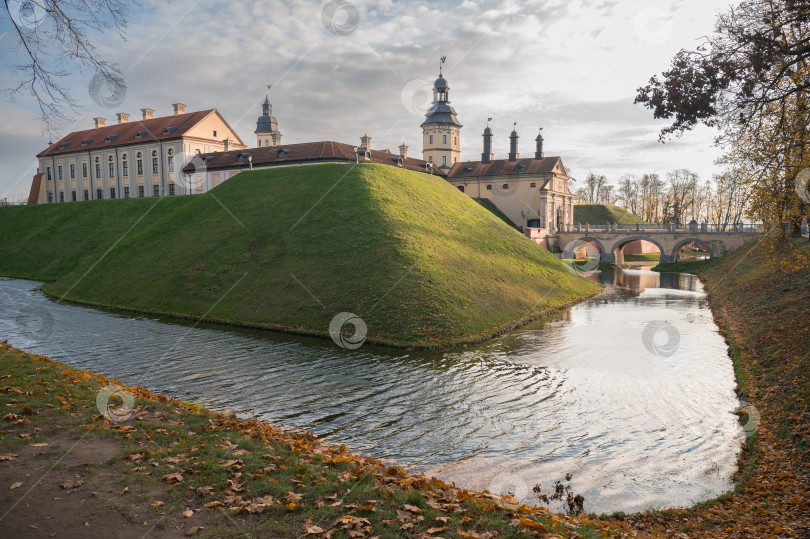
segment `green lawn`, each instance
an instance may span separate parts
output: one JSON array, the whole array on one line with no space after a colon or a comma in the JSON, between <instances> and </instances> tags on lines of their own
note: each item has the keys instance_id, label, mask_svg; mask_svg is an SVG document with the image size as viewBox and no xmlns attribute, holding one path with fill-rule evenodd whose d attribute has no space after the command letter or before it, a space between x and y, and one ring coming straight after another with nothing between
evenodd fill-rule
<instances>
[{"instance_id":1,"label":"green lawn","mask_svg":"<svg viewBox=\"0 0 810 539\"><path fill-rule=\"evenodd\" d=\"M99 201L1 209L0 275L55 281L44 288L51 295L94 305L302 333L326 336L331 319L340 312L354 312L367 323L369 342L425 347L482 340L532 317L593 294L598 287L567 270L558 259L514 230L442 179L388 166L327 164L246 171L204 195Z\"/></svg>"},{"instance_id":2,"label":"green lawn","mask_svg":"<svg viewBox=\"0 0 810 539\"><path fill-rule=\"evenodd\" d=\"M643 223L642 219L637 217L625 209L617 206L598 204L591 205L574 205L574 223L588 224L603 224L607 223L630 224Z\"/></svg>"},{"instance_id":3,"label":"green lawn","mask_svg":"<svg viewBox=\"0 0 810 539\"><path fill-rule=\"evenodd\" d=\"M508 225L514 228L517 228L517 225L510 220L491 200L484 198L472 198L482 206L498 217Z\"/></svg>"}]
</instances>

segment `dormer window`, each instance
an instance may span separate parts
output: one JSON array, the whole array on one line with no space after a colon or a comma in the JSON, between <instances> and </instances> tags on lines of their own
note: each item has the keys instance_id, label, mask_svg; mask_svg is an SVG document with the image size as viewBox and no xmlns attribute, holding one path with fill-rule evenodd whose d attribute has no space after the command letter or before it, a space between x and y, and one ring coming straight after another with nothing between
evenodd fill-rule
<instances>
[{"instance_id":1,"label":"dormer window","mask_svg":"<svg viewBox=\"0 0 810 539\"><path fill-rule=\"evenodd\" d=\"M135 134L135 138L141 138L147 135L150 132L147 130L140 130Z\"/></svg>"},{"instance_id":2,"label":"dormer window","mask_svg":"<svg viewBox=\"0 0 810 539\"><path fill-rule=\"evenodd\" d=\"M59 148L59 149L63 149L67 147L71 144L71 141L67 141L60 143Z\"/></svg>"},{"instance_id":3,"label":"dormer window","mask_svg":"<svg viewBox=\"0 0 810 539\"><path fill-rule=\"evenodd\" d=\"M517 172L522 172L526 170L526 168L524 164L518 163L515 167L514 171L515 170Z\"/></svg>"},{"instance_id":4,"label":"dormer window","mask_svg":"<svg viewBox=\"0 0 810 539\"><path fill-rule=\"evenodd\" d=\"M278 152L278 158L280 159L284 159L288 156L286 155L292 150L288 148L285 149L283 149Z\"/></svg>"},{"instance_id":5,"label":"dormer window","mask_svg":"<svg viewBox=\"0 0 810 539\"><path fill-rule=\"evenodd\" d=\"M178 128L175 126L170 126L165 128L164 127L162 134L166 135L169 134L170 134L176 130Z\"/></svg>"},{"instance_id":6,"label":"dormer window","mask_svg":"<svg viewBox=\"0 0 810 539\"><path fill-rule=\"evenodd\" d=\"M470 167L464 167L462 172L464 176L465 175L469 175L472 173L473 169Z\"/></svg>"},{"instance_id":7,"label":"dormer window","mask_svg":"<svg viewBox=\"0 0 810 539\"><path fill-rule=\"evenodd\" d=\"M81 144L82 146L86 146L87 145L93 141L93 138L82 139Z\"/></svg>"},{"instance_id":8,"label":"dormer window","mask_svg":"<svg viewBox=\"0 0 810 539\"><path fill-rule=\"evenodd\" d=\"M105 138L104 142L107 143L114 141L118 136L117 134L112 134L105 137Z\"/></svg>"},{"instance_id":9,"label":"dormer window","mask_svg":"<svg viewBox=\"0 0 810 539\"><path fill-rule=\"evenodd\" d=\"M237 159L238 162L243 162L250 154L246 152L242 152L238 154Z\"/></svg>"}]
</instances>

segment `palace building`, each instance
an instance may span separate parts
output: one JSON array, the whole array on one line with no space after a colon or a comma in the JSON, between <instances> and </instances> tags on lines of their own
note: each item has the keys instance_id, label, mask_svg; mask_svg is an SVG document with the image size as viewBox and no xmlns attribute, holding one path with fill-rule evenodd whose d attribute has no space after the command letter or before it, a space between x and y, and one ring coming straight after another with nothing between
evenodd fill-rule
<instances>
[{"instance_id":1,"label":"palace building","mask_svg":"<svg viewBox=\"0 0 810 539\"><path fill-rule=\"evenodd\" d=\"M407 156L408 147L403 143L397 155L387 150L371 150L371 137L364 135L357 146L331 141L281 145L282 136L267 93L255 128L256 148L248 148L216 109L185 113L185 105L176 102L173 115L154 118L152 109L142 109L142 119L130 122L128 113L118 113L118 124L107 126L105 118L96 118L94 129L71 133L38 154L39 168L32 184L29 204L204 193L242 171L257 168L324 163L374 163L400 167L441 177L472 198L489 200L519 228L539 243L546 237L573 225L574 196L569 189L570 177L560 157L546 157L543 152L544 136L537 134L534 156L521 158L518 149L519 136L515 128L509 137L510 150L506 159L496 159L492 151L493 132L488 123L483 132L483 151L479 161L461 161L460 124L449 97L450 87L439 66L439 76L433 84L433 101L422 123L422 160Z\"/></svg>"},{"instance_id":2,"label":"palace building","mask_svg":"<svg viewBox=\"0 0 810 539\"><path fill-rule=\"evenodd\" d=\"M521 159L518 152L518 134L515 128L510 135L510 149L507 159L495 160L492 151L493 131L487 124L483 133L483 151L480 161L461 161L459 139L462 126L449 100L449 84L442 74L441 67L439 77L434 81L433 103L421 125L423 132L423 159L438 168L448 181L470 197L489 200L519 228L531 230L527 233L534 238L543 238L565 228L573 225L573 208L575 198L569 187L570 178L560 157L545 157L543 150L544 139L541 133L535 138L536 150L533 157Z\"/></svg>"},{"instance_id":3,"label":"palace building","mask_svg":"<svg viewBox=\"0 0 810 539\"><path fill-rule=\"evenodd\" d=\"M70 133L37 155L39 166L33 181L28 204L175 195L196 193L193 187L184 182L183 167L196 155L204 152L223 151L246 148L245 144L216 109L185 113L185 105L176 102L173 115L154 118L154 109L144 108L140 120L130 122L128 113L117 113L117 124L107 126L105 118L94 118L95 125L92 129Z\"/></svg>"}]
</instances>

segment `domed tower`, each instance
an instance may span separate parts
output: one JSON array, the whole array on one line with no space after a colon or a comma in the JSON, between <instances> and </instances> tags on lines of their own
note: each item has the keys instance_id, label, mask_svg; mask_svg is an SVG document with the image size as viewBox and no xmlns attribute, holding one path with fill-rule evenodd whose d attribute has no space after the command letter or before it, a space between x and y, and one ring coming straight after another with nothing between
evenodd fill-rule
<instances>
[{"instance_id":1,"label":"domed tower","mask_svg":"<svg viewBox=\"0 0 810 539\"><path fill-rule=\"evenodd\" d=\"M448 170L460 159L460 129L463 125L458 122L455 110L450 106L449 93L449 86L442 74L440 65L440 73L434 84L434 97L433 104L426 114L426 119L421 125L423 132L423 159L444 170ZM442 64L446 58L442 56Z\"/></svg>"},{"instance_id":2,"label":"domed tower","mask_svg":"<svg viewBox=\"0 0 810 539\"><path fill-rule=\"evenodd\" d=\"M267 93L266 98L262 106L263 114L257 119L257 127L255 133L257 137L257 146L260 147L264 146L275 147L280 145L282 135L278 128L277 119L271 115L272 109Z\"/></svg>"}]
</instances>

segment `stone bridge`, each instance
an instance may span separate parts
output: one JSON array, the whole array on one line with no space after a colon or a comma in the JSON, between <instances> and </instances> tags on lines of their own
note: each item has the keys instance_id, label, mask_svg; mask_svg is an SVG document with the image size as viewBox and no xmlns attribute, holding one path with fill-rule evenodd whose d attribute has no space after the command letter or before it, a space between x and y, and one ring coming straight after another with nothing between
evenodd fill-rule
<instances>
[{"instance_id":1,"label":"stone bridge","mask_svg":"<svg viewBox=\"0 0 810 539\"><path fill-rule=\"evenodd\" d=\"M556 233L558 245L567 254L589 243L597 246L601 253L601 260L620 265L624 263L623 247L632 241L641 240L654 244L661 252L660 263L677 262L679 250L685 245L693 242L705 248L710 258L721 256L736 249L763 232L761 226L744 224L721 226L704 224L696 226L680 226L673 224L655 225L625 225L608 224L597 227L590 225L578 225Z\"/></svg>"}]
</instances>

